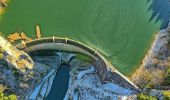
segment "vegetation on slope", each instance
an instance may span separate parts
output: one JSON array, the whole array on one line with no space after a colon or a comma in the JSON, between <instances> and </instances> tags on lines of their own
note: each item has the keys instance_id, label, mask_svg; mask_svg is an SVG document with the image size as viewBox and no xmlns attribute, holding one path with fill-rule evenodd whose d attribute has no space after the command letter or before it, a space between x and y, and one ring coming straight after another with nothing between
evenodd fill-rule
<instances>
[{"instance_id":1,"label":"vegetation on slope","mask_svg":"<svg viewBox=\"0 0 170 100\"><path fill-rule=\"evenodd\" d=\"M170 68L168 68L167 71L167 75L165 80L165 84L168 85L170 85Z\"/></svg>"},{"instance_id":2,"label":"vegetation on slope","mask_svg":"<svg viewBox=\"0 0 170 100\"><path fill-rule=\"evenodd\" d=\"M17 100L17 96L15 94L5 95L4 92L6 89L6 87L2 85L0 85L0 100Z\"/></svg>"},{"instance_id":3,"label":"vegetation on slope","mask_svg":"<svg viewBox=\"0 0 170 100\"><path fill-rule=\"evenodd\" d=\"M158 100L156 97L150 96L142 93L137 95L137 100Z\"/></svg>"},{"instance_id":4,"label":"vegetation on slope","mask_svg":"<svg viewBox=\"0 0 170 100\"><path fill-rule=\"evenodd\" d=\"M170 91L164 91L163 94L163 100L170 100Z\"/></svg>"}]
</instances>

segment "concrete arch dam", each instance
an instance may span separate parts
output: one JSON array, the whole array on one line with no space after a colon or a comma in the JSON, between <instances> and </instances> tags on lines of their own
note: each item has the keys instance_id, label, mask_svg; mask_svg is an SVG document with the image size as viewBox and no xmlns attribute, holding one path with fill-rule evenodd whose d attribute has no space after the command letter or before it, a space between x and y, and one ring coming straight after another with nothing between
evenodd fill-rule
<instances>
[{"instance_id":1,"label":"concrete arch dam","mask_svg":"<svg viewBox=\"0 0 170 100\"><path fill-rule=\"evenodd\" d=\"M43 38L34 40L29 42L26 42L24 46L23 44L17 45L17 48L25 51L29 53L34 51L41 50L49 50L64 51L76 53L82 53L95 59L95 63L97 64L96 69L97 69L97 73L100 77L102 81L108 81L113 82L113 83L125 88L136 91L137 92L141 90L133 83L127 78L123 75L110 64L99 52L94 49L89 47L84 44L80 43L80 42L65 38L57 37L46 37L48 38Z\"/></svg>"}]
</instances>

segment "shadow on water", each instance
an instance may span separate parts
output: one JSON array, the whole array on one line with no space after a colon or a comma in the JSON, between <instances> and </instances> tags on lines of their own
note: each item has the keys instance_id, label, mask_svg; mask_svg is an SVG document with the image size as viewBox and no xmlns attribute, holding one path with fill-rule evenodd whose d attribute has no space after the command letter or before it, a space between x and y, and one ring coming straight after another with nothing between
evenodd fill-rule
<instances>
[{"instance_id":1,"label":"shadow on water","mask_svg":"<svg viewBox=\"0 0 170 100\"><path fill-rule=\"evenodd\" d=\"M60 69L56 75L55 80L54 78L53 84L51 90L49 94L45 100L63 100L67 91L69 83L69 66L64 64L62 65L61 65Z\"/></svg>"},{"instance_id":2,"label":"shadow on water","mask_svg":"<svg viewBox=\"0 0 170 100\"><path fill-rule=\"evenodd\" d=\"M161 26L161 29L163 29L167 27L170 16L170 0L147 0L147 3L151 4L150 5L148 9L148 11L152 11L152 15L149 21L150 22L155 19L156 19L155 22L155 23L159 21L160 20L164 21L163 22Z\"/></svg>"}]
</instances>

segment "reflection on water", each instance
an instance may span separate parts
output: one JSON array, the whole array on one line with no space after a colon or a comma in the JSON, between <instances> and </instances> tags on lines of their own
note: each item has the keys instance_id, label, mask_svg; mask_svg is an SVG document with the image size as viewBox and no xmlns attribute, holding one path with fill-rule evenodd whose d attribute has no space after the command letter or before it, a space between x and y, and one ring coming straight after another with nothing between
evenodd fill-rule
<instances>
[{"instance_id":1,"label":"reflection on water","mask_svg":"<svg viewBox=\"0 0 170 100\"><path fill-rule=\"evenodd\" d=\"M163 25L162 23L161 29L166 28L169 20L170 18L170 0L148 0L147 4L148 3L150 3L150 8L149 6L148 11L152 10L152 15L150 19L150 21L154 19L155 18L156 18L155 22L160 21L158 20L163 20Z\"/></svg>"},{"instance_id":2,"label":"reflection on water","mask_svg":"<svg viewBox=\"0 0 170 100\"><path fill-rule=\"evenodd\" d=\"M45 100L63 100L67 91L69 83L69 76L70 78L69 73L69 66L67 65L61 65L61 67L57 74L56 75L55 80L54 78L53 84L51 90L49 94Z\"/></svg>"}]
</instances>

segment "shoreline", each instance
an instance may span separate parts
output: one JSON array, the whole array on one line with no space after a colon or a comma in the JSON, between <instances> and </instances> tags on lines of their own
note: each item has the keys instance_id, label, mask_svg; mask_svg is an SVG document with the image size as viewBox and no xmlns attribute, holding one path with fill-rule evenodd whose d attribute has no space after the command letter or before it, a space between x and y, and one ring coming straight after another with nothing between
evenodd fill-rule
<instances>
[{"instance_id":1,"label":"shoreline","mask_svg":"<svg viewBox=\"0 0 170 100\"><path fill-rule=\"evenodd\" d=\"M170 55L168 55L170 51L168 47L168 45L170 41L169 39L170 35L170 22L166 29L164 29L160 30L157 34L155 34L153 42L152 42L150 47L146 53L141 63L136 71L134 71L134 72L130 78L130 80L136 84L138 86L143 87L143 85L147 85L148 83L152 85L161 85L161 81L162 83L165 77L165 72L168 67L167 66L168 61L170 61L169 56ZM160 82L153 83L155 80L156 82L156 77ZM148 81L144 82L140 82L143 80L147 80L148 78ZM159 73L157 73L153 72L155 71ZM156 76L153 75L156 74ZM161 75L160 76L160 77L157 76Z\"/></svg>"},{"instance_id":2,"label":"shoreline","mask_svg":"<svg viewBox=\"0 0 170 100\"><path fill-rule=\"evenodd\" d=\"M154 41L155 43L156 38L158 38L158 34L160 30L158 32L154 32L152 36L150 42L149 40L149 44L144 51L144 54L142 58L141 56L141 60L139 60L138 64L136 66L133 70L132 72L125 76L127 77L131 80L134 75L135 74L138 69L139 71L139 69L142 65L144 61L145 58L147 58L145 57L149 55L149 51L151 50L151 46L152 48Z\"/></svg>"},{"instance_id":3,"label":"shoreline","mask_svg":"<svg viewBox=\"0 0 170 100\"><path fill-rule=\"evenodd\" d=\"M148 59L148 57L152 55L153 51L152 50L156 44L157 40L158 42L159 33L158 31L158 33L154 35L154 38L151 44L151 45L146 52L142 60L138 66L140 66L132 73L131 78L136 77L137 73L143 68L146 63L146 62Z\"/></svg>"}]
</instances>

